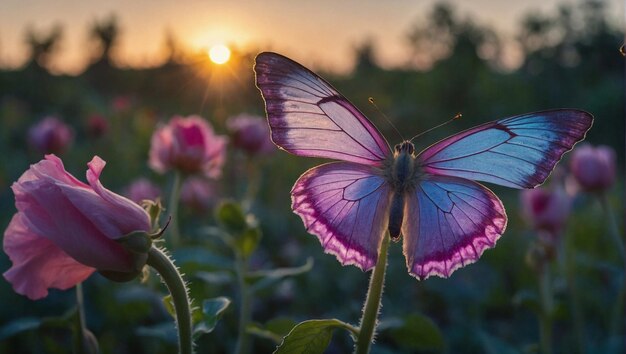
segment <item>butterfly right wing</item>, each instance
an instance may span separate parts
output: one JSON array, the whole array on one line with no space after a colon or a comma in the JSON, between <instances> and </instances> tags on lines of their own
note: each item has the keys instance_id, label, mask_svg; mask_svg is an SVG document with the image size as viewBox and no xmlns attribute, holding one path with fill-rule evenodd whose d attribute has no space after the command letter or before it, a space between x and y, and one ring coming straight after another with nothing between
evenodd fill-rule
<instances>
[{"instance_id":1,"label":"butterfly right wing","mask_svg":"<svg viewBox=\"0 0 626 354\"><path fill-rule=\"evenodd\" d=\"M347 162L333 162L314 167L303 174L296 182L291 192L293 209L302 219L309 233L316 235L327 253L334 254L343 265L353 264L366 271L374 267L376 263L382 239L387 227L389 215L389 205L391 188L384 178L373 167Z\"/></svg>"},{"instance_id":2,"label":"butterfly right wing","mask_svg":"<svg viewBox=\"0 0 626 354\"><path fill-rule=\"evenodd\" d=\"M255 60L256 83L264 99L273 142L281 148L291 153L301 156L329 158L369 165L380 166L382 162L390 153L389 145L379 131L359 110L322 78L299 64L279 54L266 52L258 55Z\"/></svg>"},{"instance_id":3,"label":"butterfly right wing","mask_svg":"<svg viewBox=\"0 0 626 354\"><path fill-rule=\"evenodd\" d=\"M403 248L409 273L419 279L424 279L432 275L448 278L456 269L477 261L486 249L493 247L506 228L507 218L503 205L496 195L485 187L473 181L455 177L430 175L426 174L413 191L407 195L402 233L404 238Z\"/></svg>"}]
</instances>

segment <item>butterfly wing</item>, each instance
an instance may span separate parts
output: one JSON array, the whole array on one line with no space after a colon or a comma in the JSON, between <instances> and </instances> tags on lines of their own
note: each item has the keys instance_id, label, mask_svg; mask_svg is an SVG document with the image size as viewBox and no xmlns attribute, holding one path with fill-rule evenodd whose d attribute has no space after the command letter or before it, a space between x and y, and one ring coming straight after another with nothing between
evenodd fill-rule
<instances>
[{"instance_id":1,"label":"butterfly wing","mask_svg":"<svg viewBox=\"0 0 626 354\"><path fill-rule=\"evenodd\" d=\"M292 190L292 208L302 219L309 233L316 235L327 253L334 254L343 265L353 264L364 270L370 270L376 263L382 238L388 223L390 187L383 177L373 167L347 162L333 162L314 167L303 174L295 184Z\"/></svg>"},{"instance_id":2,"label":"butterfly wing","mask_svg":"<svg viewBox=\"0 0 626 354\"><path fill-rule=\"evenodd\" d=\"M494 247L497 240L506 228L507 218L501 201L490 190L475 182L456 177L425 175L412 192L407 196L402 231L404 238L403 249L409 273L419 279L424 279L432 275L448 277L458 268L474 262L481 256L485 249Z\"/></svg>"},{"instance_id":3,"label":"butterfly wing","mask_svg":"<svg viewBox=\"0 0 626 354\"><path fill-rule=\"evenodd\" d=\"M360 111L323 79L301 65L279 54L266 52L258 55L255 60L256 83L264 99L273 142L281 148L291 153L302 156L329 158L369 165L379 165L390 153L389 145L377 129Z\"/></svg>"},{"instance_id":4,"label":"butterfly wing","mask_svg":"<svg viewBox=\"0 0 626 354\"><path fill-rule=\"evenodd\" d=\"M560 158L583 138L592 125L593 117L588 113L580 110L562 109L525 114L484 124L455 135L439 142L424 150L417 158L424 171L432 174L454 176L493 183L514 188L532 188L544 182Z\"/></svg>"}]
</instances>

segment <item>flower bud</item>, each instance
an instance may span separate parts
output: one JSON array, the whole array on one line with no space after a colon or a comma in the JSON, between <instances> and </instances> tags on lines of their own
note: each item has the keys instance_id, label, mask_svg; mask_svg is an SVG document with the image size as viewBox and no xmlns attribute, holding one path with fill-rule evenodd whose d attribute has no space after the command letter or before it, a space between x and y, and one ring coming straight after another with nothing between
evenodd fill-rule
<instances>
[{"instance_id":1,"label":"flower bud","mask_svg":"<svg viewBox=\"0 0 626 354\"><path fill-rule=\"evenodd\" d=\"M570 162L571 171L578 185L586 192L603 192L609 189L614 183L616 171L615 163L616 157L615 152L611 147L603 145L595 147L589 144L582 144L573 151Z\"/></svg>"},{"instance_id":2,"label":"flower bud","mask_svg":"<svg viewBox=\"0 0 626 354\"><path fill-rule=\"evenodd\" d=\"M524 190L521 193L521 197L522 211L525 218L528 222L535 230L548 232L553 237L558 235L563 228L567 220L570 210L570 200L566 193L560 188L550 190L546 188L539 187L534 189Z\"/></svg>"},{"instance_id":3,"label":"flower bud","mask_svg":"<svg viewBox=\"0 0 626 354\"><path fill-rule=\"evenodd\" d=\"M34 125L29 129L28 136L28 144L40 153L45 154L60 154L66 151L73 139L73 133L71 128L57 118L51 116L45 118Z\"/></svg>"},{"instance_id":4,"label":"flower bud","mask_svg":"<svg viewBox=\"0 0 626 354\"><path fill-rule=\"evenodd\" d=\"M161 194L159 187L146 178L139 178L134 181L129 185L127 186L124 194L131 200L140 205L143 200L156 200Z\"/></svg>"},{"instance_id":5,"label":"flower bud","mask_svg":"<svg viewBox=\"0 0 626 354\"><path fill-rule=\"evenodd\" d=\"M210 124L199 116L192 116L185 118L175 115L167 125L162 126L156 130L151 139L150 157L149 162L151 168L160 173L175 169L186 174L202 173L208 177L218 177L221 173L222 166L225 160L226 146L227 139L223 136L215 135Z\"/></svg>"},{"instance_id":6,"label":"flower bud","mask_svg":"<svg viewBox=\"0 0 626 354\"><path fill-rule=\"evenodd\" d=\"M49 288L67 289L84 280L95 271L110 272L124 275L131 279L140 273L147 260L147 255L127 249L119 240L133 233L148 233L151 228L150 218L146 211L135 203L106 189L98 179L106 163L96 155L88 165L87 178L89 185L80 181L66 171L61 160L53 155L47 155L45 159L33 165L12 186L18 211L13 217L4 234L3 247L14 265L2 275L12 284L15 291L32 299L39 299L46 296ZM133 247L140 248L134 241Z\"/></svg>"},{"instance_id":7,"label":"flower bud","mask_svg":"<svg viewBox=\"0 0 626 354\"><path fill-rule=\"evenodd\" d=\"M251 155L259 154L259 155L271 153L277 149L270 139L270 132L269 127L265 119L259 117L246 114L242 114L237 116L231 117L227 120L227 126L232 135L233 141L233 145Z\"/></svg>"}]
</instances>

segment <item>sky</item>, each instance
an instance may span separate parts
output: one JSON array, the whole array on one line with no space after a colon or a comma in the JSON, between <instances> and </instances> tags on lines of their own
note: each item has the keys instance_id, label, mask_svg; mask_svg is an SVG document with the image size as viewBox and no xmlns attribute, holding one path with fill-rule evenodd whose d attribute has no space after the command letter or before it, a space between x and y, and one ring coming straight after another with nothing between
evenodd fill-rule
<instances>
[{"instance_id":1,"label":"sky","mask_svg":"<svg viewBox=\"0 0 626 354\"><path fill-rule=\"evenodd\" d=\"M197 51L221 42L246 50L274 50L289 56L306 65L338 72L349 70L353 62L353 49L369 38L375 44L377 60L385 67L402 66L407 60L407 33L417 21L424 21L437 0L389 0L385 1L331 0L303 1L269 0L258 1L170 0L84 0L80 1L58 0L0 0L0 67L18 67L24 63L27 53L24 43L25 31L30 25L35 31L48 32L56 23L63 26L64 34L59 53L52 64L54 71L61 73L77 73L84 69L89 60L86 49L90 47L88 31L95 21L102 21L114 13L122 30L117 55L118 63L130 66L144 66L157 65L164 60L165 33L170 32L185 48ZM512 42L521 19L528 12L552 13L561 3L578 3L574 1L553 0L498 1L491 0L448 0L462 17L469 16L480 24L490 26ZM611 20L623 25L625 12L623 0L605 0L609 3ZM510 65L515 66L514 49L511 45Z\"/></svg>"}]
</instances>

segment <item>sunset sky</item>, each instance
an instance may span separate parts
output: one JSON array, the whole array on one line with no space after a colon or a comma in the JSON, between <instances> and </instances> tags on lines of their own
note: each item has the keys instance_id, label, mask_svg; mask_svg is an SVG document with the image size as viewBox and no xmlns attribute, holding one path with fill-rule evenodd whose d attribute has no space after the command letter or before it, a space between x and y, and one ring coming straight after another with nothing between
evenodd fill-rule
<instances>
[{"instance_id":1,"label":"sunset sky","mask_svg":"<svg viewBox=\"0 0 626 354\"><path fill-rule=\"evenodd\" d=\"M30 25L37 31L49 31L56 22L64 27L64 36L59 53L53 65L57 72L79 73L88 62L87 56L89 45L88 30L95 20L103 20L115 13L121 28L120 44L117 59L124 65L138 66L159 64L163 59L164 35L169 30L187 49L198 50L222 43L245 49L274 50L293 57L306 64L337 71L349 70L353 57L353 48L369 37L377 47L377 57L384 66L399 66L407 61L406 34L416 21L423 21L436 2L432 0L348 1L327 0L309 1L290 1L278 0L250 1L136 0L80 1L58 0L0 0L0 67L16 67L23 64L27 54L24 39L25 29ZM513 43L513 36L519 27L520 19L530 11L548 12L555 10L562 0L529 0L517 2L485 0L463 1L449 1L462 17L470 16L481 24L492 26ZM624 5L622 0L607 0L610 4L611 21L623 23Z\"/></svg>"}]
</instances>

